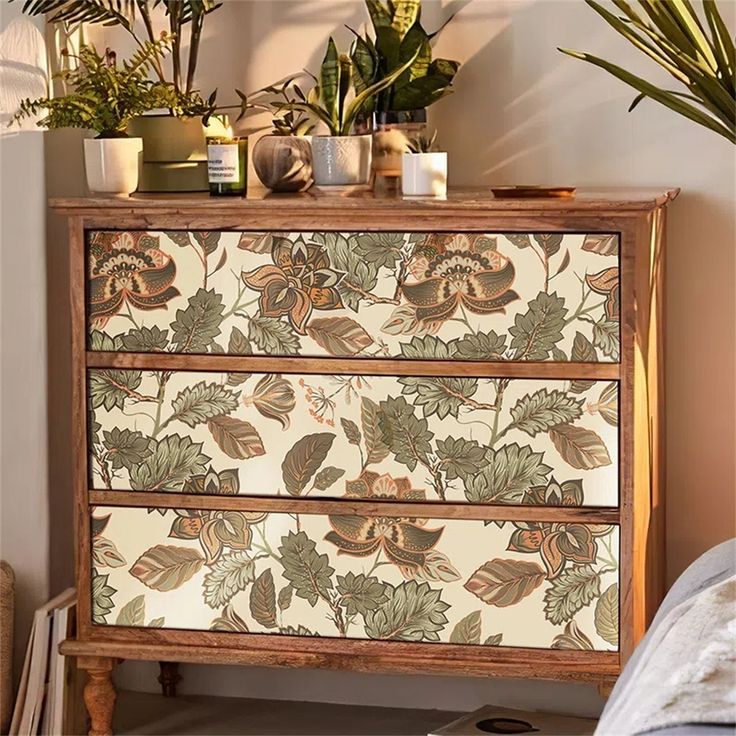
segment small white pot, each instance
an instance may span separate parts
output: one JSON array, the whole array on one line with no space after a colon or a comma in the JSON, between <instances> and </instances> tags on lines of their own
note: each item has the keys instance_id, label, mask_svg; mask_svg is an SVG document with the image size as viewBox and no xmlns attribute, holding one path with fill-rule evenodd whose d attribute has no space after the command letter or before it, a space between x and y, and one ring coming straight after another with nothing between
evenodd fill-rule
<instances>
[{"instance_id":1,"label":"small white pot","mask_svg":"<svg viewBox=\"0 0 736 736\"><path fill-rule=\"evenodd\" d=\"M405 153L402 157L402 191L405 196L424 196L445 197L447 193L447 152L431 152L429 153Z\"/></svg>"},{"instance_id":2,"label":"small white pot","mask_svg":"<svg viewBox=\"0 0 736 736\"><path fill-rule=\"evenodd\" d=\"M85 165L87 184L91 192L102 193L120 196L127 196L136 190L138 185L139 170L142 160L143 138L111 138L97 139L84 139Z\"/></svg>"},{"instance_id":3,"label":"small white pot","mask_svg":"<svg viewBox=\"0 0 736 736\"><path fill-rule=\"evenodd\" d=\"M367 183L370 177L372 154L372 135L356 135L354 136L315 136L311 140L313 164L314 184L319 186L358 185Z\"/></svg>"}]
</instances>

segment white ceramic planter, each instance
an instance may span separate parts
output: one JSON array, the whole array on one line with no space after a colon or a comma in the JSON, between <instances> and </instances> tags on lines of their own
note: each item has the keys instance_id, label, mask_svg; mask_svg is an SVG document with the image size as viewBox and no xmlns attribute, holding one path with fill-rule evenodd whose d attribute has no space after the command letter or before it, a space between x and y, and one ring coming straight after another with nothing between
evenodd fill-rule
<instances>
[{"instance_id":1,"label":"white ceramic planter","mask_svg":"<svg viewBox=\"0 0 736 736\"><path fill-rule=\"evenodd\" d=\"M407 153L402 156L402 191L405 196L424 196L445 197L447 193L447 152L431 152L429 153Z\"/></svg>"},{"instance_id":2,"label":"white ceramic planter","mask_svg":"<svg viewBox=\"0 0 736 736\"><path fill-rule=\"evenodd\" d=\"M366 184L370 178L372 154L372 135L357 135L355 136L315 136L311 140L313 164L314 183L318 186L337 186Z\"/></svg>"},{"instance_id":3,"label":"white ceramic planter","mask_svg":"<svg viewBox=\"0 0 736 736\"><path fill-rule=\"evenodd\" d=\"M139 169L142 160L143 142L142 138L114 138L98 139L84 139L85 167L88 187L91 192L102 193L120 196L126 196L135 191L138 185Z\"/></svg>"}]
</instances>

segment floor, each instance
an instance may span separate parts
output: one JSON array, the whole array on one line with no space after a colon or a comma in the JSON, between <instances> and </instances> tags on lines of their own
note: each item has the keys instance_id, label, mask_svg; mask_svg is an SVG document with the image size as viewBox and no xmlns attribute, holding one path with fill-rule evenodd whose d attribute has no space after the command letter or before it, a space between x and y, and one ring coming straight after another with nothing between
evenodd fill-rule
<instances>
[{"instance_id":1,"label":"floor","mask_svg":"<svg viewBox=\"0 0 736 736\"><path fill-rule=\"evenodd\" d=\"M124 692L119 692L115 712L114 732L117 736L130 735L187 735L290 736L424 736L433 730L456 719L460 714L446 711L418 710L325 704L305 702L250 700L237 698L215 698L199 696L178 696L174 698L165 698L157 694Z\"/></svg>"}]
</instances>

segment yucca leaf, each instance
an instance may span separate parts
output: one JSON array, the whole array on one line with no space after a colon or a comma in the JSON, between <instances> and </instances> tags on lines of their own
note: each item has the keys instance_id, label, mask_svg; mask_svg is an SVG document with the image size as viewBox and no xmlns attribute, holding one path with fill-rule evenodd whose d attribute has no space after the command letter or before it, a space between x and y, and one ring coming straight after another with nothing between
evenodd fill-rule
<instances>
[{"instance_id":1,"label":"yucca leaf","mask_svg":"<svg viewBox=\"0 0 736 736\"><path fill-rule=\"evenodd\" d=\"M713 45L721 78L725 82L731 82L730 91L734 92L734 76L736 76L736 52L733 41L716 5L714 0L704 0L703 7L705 16L713 37Z\"/></svg>"},{"instance_id":2,"label":"yucca leaf","mask_svg":"<svg viewBox=\"0 0 736 736\"><path fill-rule=\"evenodd\" d=\"M341 135L349 135L356 118L368 100L376 95L383 90L391 86L400 75L415 62L416 54L396 69L381 80L356 95L348 107L343 119Z\"/></svg>"},{"instance_id":3,"label":"yucca leaf","mask_svg":"<svg viewBox=\"0 0 736 736\"><path fill-rule=\"evenodd\" d=\"M375 29L386 26L391 26L392 20L392 16L380 0L365 0L366 7L368 11Z\"/></svg>"},{"instance_id":4,"label":"yucca leaf","mask_svg":"<svg viewBox=\"0 0 736 736\"><path fill-rule=\"evenodd\" d=\"M391 25L396 30L402 38L416 22L419 15L421 4L421 0L395 0L392 20Z\"/></svg>"},{"instance_id":5,"label":"yucca leaf","mask_svg":"<svg viewBox=\"0 0 736 736\"><path fill-rule=\"evenodd\" d=\"M578 59L585 61L605 70L652 99L725 137L733 143L736 143L736 133L733 128L729 128L705 113L693 106L681 101L678 97L670 92L661 90L654 85L614 64L592 55L559 48L561 52Z\"/></svg>"},{"instance_id":6,"label":"yucca leaf","mask_svg":"<svg viewBox=\"0 0 736 736\"><path fill-rule=\"evenodd\" d=\"M399 49L399 63L403 63L412 56L416 55L416 60L397 80L394 86L396 90L418 77L422 77L427 74L432 58L432 52L427 35L419 24L415 24L408 31L401 42Z\"/></svg>"},{"instance_id":7,"label":"yucca leaf","mask_svg":"<svg viewBox=\"0 0 736 736\"><path fill-rule=\"evenodd\" d=\"M334 127L339 127L339 113L340 65L339 55L333 38L330 37L328 43L327 50L320 69L320 87L322 104Z\"/></svg>"},{"instance_id":8,"label":"yucca leaf","mask_svg":"<svg viewBox=\"0 0 736 736\"><path fill-rule=\"evenodd\" d=\"M345 109L345 104L352 80L352 60L346 55L340 55L339 60L340 71L339 80L339 88L338 111L339 118L338 123L339 127L342 127L342 120Z\"/></svg>"}]
</instances>

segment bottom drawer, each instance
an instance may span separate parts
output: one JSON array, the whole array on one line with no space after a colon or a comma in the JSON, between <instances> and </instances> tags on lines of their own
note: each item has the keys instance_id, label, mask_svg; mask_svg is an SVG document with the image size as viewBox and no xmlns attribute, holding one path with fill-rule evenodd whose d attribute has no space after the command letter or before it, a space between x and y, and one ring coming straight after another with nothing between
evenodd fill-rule
<instances>
[{"instance_id":1,"label":"bottom drawer","mask_svg":"<svg viewBox=\"0 0 736 736\"><path fill-rule=\"evenodd\" d=\"M563 649L618 650L618 526L594 524L402 518L228 511L154 509L98 506L92 512L92 572L91 587L93 623L100 625L264 633L272 634Z\"/></svg>"}]
</instances>

